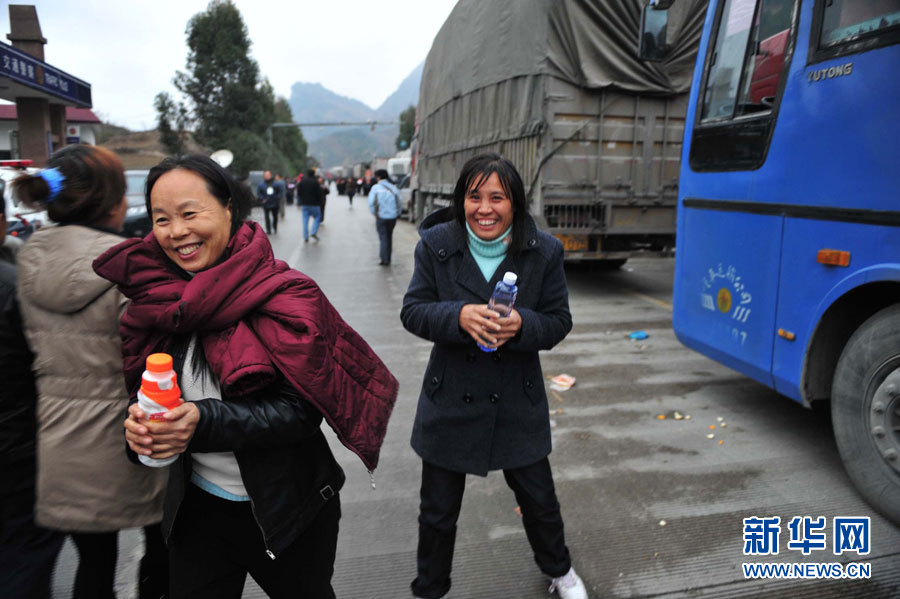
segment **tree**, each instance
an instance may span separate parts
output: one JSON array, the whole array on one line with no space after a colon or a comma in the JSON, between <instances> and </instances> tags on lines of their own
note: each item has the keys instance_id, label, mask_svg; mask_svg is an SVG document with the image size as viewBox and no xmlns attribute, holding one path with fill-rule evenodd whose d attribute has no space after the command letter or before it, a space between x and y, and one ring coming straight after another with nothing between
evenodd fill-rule
<instances>
[{"instance_id":1,"label":"tree","mask_svg":"<svg viewBox=\"0 0 900 599\"><path fill-rule=\"evenodd\" d=\"M188 117L187 110L183 103L176 103L167 92L160 92L155 98L154 103L157 113L158 124L157 128L163 145L169 154L178 155L185 153Z\"/></svg>"},{"instance_id":2,"label":"tree","mask_svg":"<svg viewBox=\"0 0 900 599\"><path fill-rule=\"evenodd\" d=\"M212 0L205 11L193 16L187 26L188 57L185 71L176 73L175 86L189 99L197 125L197 138L207 145L222 144L226 130L240 129L262 136L274 117L274 96L270 85L260 80L258 64L249 56L251 42L240 12L230 0Z\"/></svg>"},{"instance_id":3,"label":"tree","mask_svg":"<svg viewBox=\"0 0 900 599\"><path fill-rule=\"evenodd\" d=\"M408 149L410 147L415 130L415 123L416 107L411 105L399 115L399 134L395 143L398 150Z\"/></svg>"},{"instance_id":4,"label":"tree","mask_svg":"<svg viewBox=\"0 0 900 599\"><path fill-rule=\"evenodd\" d=\"M286 176L291 176L303 172L307 166L307 143L302 134L299 127L279 127L272 130L273 145L284 156L288 163L288 169L280 171ZM274 110L275 121L279 123L294 123L293 115L287 100L282 97L276 99Z\"/></svg>"},{"instance_id":5,"label":"tree","mask_svg":"<svg viewBox=\"0 0 900 599\"><path fill-rule=\"evenodd\" d=\"M176 88L186 97L187 105L173 108L175 102L157 95L161 135L172 142L173 122L179 123L172 115L183 109L185 123L194 123L196 141L212 149L230 149L236 158L229 169L240 177L247 177L249 170L269 168L286 174L304 162L306 145L298 129L294 135L287 132L274 133L268 138L268 127L284 115L277 115L274 91L269 82L261 77L259 66L249 55L251 42L240 12L231 0L212 0L204 11L193 16L186 27L188 51L185 70L177 72L174 81ZM291 120L289 108L286 120Z\"/></svg>"}]
</instances>

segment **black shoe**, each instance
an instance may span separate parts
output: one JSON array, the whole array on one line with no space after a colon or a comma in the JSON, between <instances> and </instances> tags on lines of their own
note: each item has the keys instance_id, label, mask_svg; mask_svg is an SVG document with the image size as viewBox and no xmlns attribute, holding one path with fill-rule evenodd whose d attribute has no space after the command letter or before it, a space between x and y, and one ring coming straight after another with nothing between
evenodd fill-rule
<instances>
[{"instance_id":1,"label":"black shoe","mask_svg":"<svg viewBox=\"0 0 900 599\"><path fill-rule=\"evenodd\" d=\"M311 237L317 241L319 241L319 236L318 238L317 234L312 234Z\"/></svg>"}]
</instances>

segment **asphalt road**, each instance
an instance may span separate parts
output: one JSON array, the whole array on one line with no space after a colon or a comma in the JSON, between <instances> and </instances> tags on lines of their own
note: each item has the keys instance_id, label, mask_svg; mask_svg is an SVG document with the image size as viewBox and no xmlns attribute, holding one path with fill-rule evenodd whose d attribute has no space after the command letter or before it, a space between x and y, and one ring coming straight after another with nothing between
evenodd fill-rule
<instances>
[{"instance_id":1,"label":"asphalt road","mask_svg":"<svg viewBox=\"0 0 900 599\"><path fill-rule=\"evenodd\" d=\"M551 459L574 565L596 597L900 597L900 529L881 518L859 498L841 465L826 414L809 411L749 379L681 346L671 330L672 259L634 259L615 272L593 272L585 266L567 269L574 330L557 348L541 355L545 376L568 373L578 380L569 391L549 393L554 447ZM430 345L402 330L398 311L413 269L412 254L418 237L413 225L400 221L395 229L393 266L379 268L374 221L358 197L350 211L346 198L331 194L319 243L301 241L298 209L291 206L272 241L277 255L314 278L347 321L362 334L398 377L401 387L372 491L368 474L357 458L329 436L349 479L341 495L343 510L334 585L340 599L385 599L408 596L408 585L414 575L420 462L409 446L412 420ZM469 477L459 525L451 598L546 598L548 582L534 565L512 494L499 472L485 478ZM745 580L741 563L852 562L871 563L871 578L864 580ZM871 516L871 553L865 556L831 554L831 517ZM779 555L744 557L743 518L780 516L783 525ZM789 521L795 516L828 517L828 549L807 556L787 548ZM134 597L135 561L140 557L139 534L128 530L121 535L119 598ZM68 597L75 559L71 547L66 546L55 575L56 597ZM243 597L265 596L249 579ZM648 339L633 342L626 336L637 329L648 333Z\"/></svg>"}]
</instances>

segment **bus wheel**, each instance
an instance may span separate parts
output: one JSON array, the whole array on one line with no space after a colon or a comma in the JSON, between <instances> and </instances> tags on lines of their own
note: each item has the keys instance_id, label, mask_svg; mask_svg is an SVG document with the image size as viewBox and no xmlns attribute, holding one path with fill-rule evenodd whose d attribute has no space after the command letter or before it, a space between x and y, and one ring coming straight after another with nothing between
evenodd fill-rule
<instances>
[{"instance_id":1,"label":"bus wheel","mask_svg":"<svg viewBox=\"0 0 900 599\"><path fill-rule=\"evenodd\" d=\"M894 305L880 311L863 323L854 333L843 350L834 375L831 406L833 426L838 448L847 472L864 498L875 508L895 524L900 524L900 305Z\"/></svg>"}]
</instances>

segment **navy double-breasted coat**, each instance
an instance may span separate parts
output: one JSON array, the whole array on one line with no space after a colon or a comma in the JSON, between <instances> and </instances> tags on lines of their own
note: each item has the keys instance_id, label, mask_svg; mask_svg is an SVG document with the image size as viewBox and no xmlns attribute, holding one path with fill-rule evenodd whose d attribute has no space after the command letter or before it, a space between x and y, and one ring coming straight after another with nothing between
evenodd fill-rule
<instances>
[{"instance_id":1,"label":"navy double-breasted coat","mask_svg":"<svg viewBox=\"0 0 900 599\"><path fill-rule=\"evenodd\" d=\"M415 268L400 315L405 329L434 343L419 397L411 441L413 449L425 461L453 471L484 475L489 471L527 466L547 456L551 450L549 411L538 351L553 348L572 328L561 242L538 229L528 216L524 248L517 258L507 255L490 280L486 281L468 248L466 233L445 209L428 216L419 228L421 239L415 250ZM482 352L458 323L460 309L466 304L487 304L495 285L508 270L518 274L518 295L515 306L523 320L520 333L493 353Z\"/></svg>"}]
</instances>

